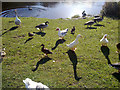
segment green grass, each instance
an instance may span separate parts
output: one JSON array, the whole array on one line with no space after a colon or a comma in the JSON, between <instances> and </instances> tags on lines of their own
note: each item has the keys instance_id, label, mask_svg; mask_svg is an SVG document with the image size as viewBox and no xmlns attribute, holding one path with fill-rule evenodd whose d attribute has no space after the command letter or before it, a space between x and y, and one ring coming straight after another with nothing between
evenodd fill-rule
<instances>
[{"instance_id":1,"label":"green grass","mask_svg":"<svg viewBox=\"0 0 120 90\"><path fill-rule=\"evenodd\" d=\"M110 53L109 57L112 63L120 61L118 59L118 55L115 53L117 49L116 48L116 43L118 43L118 21L120 20L114 20L109 18L105 18L100 24L105 25L105 27L95 26L97 29L86 29L86 25L85 27L84 24L85 22L92 19L92 18L73 20L75 19L48 19L44 18L24 17L20 17L22 23L21 27L11 31L7 31L11 28L15 26L14 22L10 22L8 21L13 21L16 19L14 18L2 18L2 33L6 33L2 35L2 47L5 48L6 55L2 63L2 87L5 88L25 88L25 85L22 80L29 78L37 82L40 82L46 85L51 88L116 88L120 87L119 82L112 74L118 71L107 64L107 61L101 51L100 48L101 45L99 40L103 37L104 34L108 34L108 39L109 41L108 46L110 49ZM77 69L77 75L78 77L82 77L83 78L78 81L76 81L74 77L74 72L72 64L66 52L70 49L65 45L68 44L74 40L78 34L80 34L84 37L79 39L79 43L75 52L77 56L77 62L78 60ZM27 34L29 32L38 32L38 30L34 27L39 24L49 20L49 26L43 31L47 34L44 36L38 35L36 34L33 39L24 44L25 41L29 38ZM40 64L38 68L35 72L32 71L35 67L38 61L42 59L44 54L41 52L41 48L40 46L42 43L46 45L44 46L49 49L53 52L53 54L48 56L53 59L51 60L50 60L43 64ZM64 38L66 41L62 44L59 45L56 49L52 51L51 48L52 48L56 45L55 44L59 37L58 38L58 33L56 30L57 27L60 27L60 29L64 29L69 28L69 30L67 34ZM75 26L76 30L74 35L70 34L70 32L73 26ZM54 60L55 62L52 61Z\"/></svg>"}]
</instances>

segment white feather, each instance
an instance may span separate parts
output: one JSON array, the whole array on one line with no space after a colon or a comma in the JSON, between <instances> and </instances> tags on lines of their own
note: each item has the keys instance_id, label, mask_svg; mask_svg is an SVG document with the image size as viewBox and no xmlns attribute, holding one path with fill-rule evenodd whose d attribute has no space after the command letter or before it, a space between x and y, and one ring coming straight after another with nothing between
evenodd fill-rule
<instances>
[{"instance_id":1,"label":"white feather","mask_svg":"<svg viewBox=\"0 0 120 90\"><path fill-rule=\"evenodd\" d=\"M75 46L79 43L78 38L82 35L78 34L75 40L69 44L65 44L70 48L71 48Z\"/></svg>"},{"instance_id":2,"label":"white feather","mask_svg":"<svg viewBox=\"0 0 120 90\"><path fill-rule=\"evenodd\" d=\"M45 85L39 82L38 84L37 82L30 80L32 79L27 78L24 80L22 81L24 82L26 87L28 90L32 90L32 88L37 89L50 90L49 87L48 87Z\"/></svg>"}]
</instances>

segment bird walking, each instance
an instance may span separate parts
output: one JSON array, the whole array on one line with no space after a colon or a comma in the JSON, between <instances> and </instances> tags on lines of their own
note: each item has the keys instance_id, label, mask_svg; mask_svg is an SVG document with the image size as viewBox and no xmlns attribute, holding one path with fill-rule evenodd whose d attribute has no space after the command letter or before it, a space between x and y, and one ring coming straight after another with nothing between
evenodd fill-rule
<instances>
[{"instance_id":1,"label":"bird walking","mask_svg":"<svg viewBox=\"0 0 120 90\"><path fill-rule=\"evenodd\" d=\"M75 51L77 49L76 46L79 42L78 40L80 36L81 38L83 37L79 34L78 34L75 40L69 44L65 44L72 50Z\"/></svg>"},{"instance_id":2,"label":"bird walking","mask_svg":"<svg viewBox=\"0 0 120 90\"><path fill-rule=\"evenodd\" d=\"M104 16L102 14L102 17L97 17L93 19L96 24L98 23L96 22L100 23L98 22L103 21Z\"/></svg>"},{"instance_id":3,"label":"bird walking","mask_svg":"<svg viewBox=\"0 0 120 90\"><path fill-rule=\"evenodd\" d=\"M71 35L72 33L74 36L75 32L75 27L74 25L71 31Z\"/></svg>"},{"instance_id":4,"label":"bird walking","mask_svg":"<svg viewBox=\"0 0 120 90\"><path fill-rule=\"evenodd\" d=\"M107 35L106 33L100 41L102 44L102 46L107 46L107 44L109 41L107 39Z\"/></svg>"},{"instance_id":5,"label":"bird walking","mask_svg":"<svg viewBox=\"0 0 120 90\"><path fill-rule=\"evenodd\" d=\"M41 44L42 47L41 50L44 54L45 52L45 56L48 56L48 54L52 54L52 53L49 49L45 48L45 45L43 44Z\"/></svg>"},{"instance_id":6,"label":"bird walking","mask_svg":"<svg viewBox=\"0 0 120 90\"><path fill-rule=\"evenodd\" d=\"M90 26L90 27L96 22L92 20L87 22L83 25L87 25L87 29L89 24Z\"/></svg>"},{"instance_id":7,"label":"bird walking","mask_svg":"<svg viewBox=\"0 0 120 90\"><path fill-rule=\"evenodd\" d=\"M23 80L23 84L24 83L26 88L28 89L26 90L35 90L33 89L38 90L50 90L49 87L48 87L45 85L39 82L38 84L37 82L30 80L32 79L26 78L27 79Z\"/></svg>"},{"instance_id":8,"label":"bird walking","mask_svg":"<svg viewBox=\"0 0 120 90\"><path fill-rule=\"evenodd\" d=\"M58 35L60 39L64 39L64 37L67 33L68 32L68 28L66 28L66 29L61 31L60 28L57 27L56 31L58 31Z\"/></svg>"},{"instance_id":9,"label":"bird walking","mask_svg":"<svg viewBox=\"0 0 120 90\"><path fill-rule=\"evenodd\" d=\"M47 20L46 22L36 26L35 28L39 29L41 33L41 29L44 30L44 28L48 27L49 22Z\"/></svg>"},{"instance_id":10,"label":"bird walking","mask_svg":"<svg viewBox=\"0 0 120 90\"><path fill-rule=\"evenodd\" d=\"M21 24L21 20L18 18L17 11L15 8L15 16L16 14L15 24L20 26Z\"/></svg>"}]
</instances>

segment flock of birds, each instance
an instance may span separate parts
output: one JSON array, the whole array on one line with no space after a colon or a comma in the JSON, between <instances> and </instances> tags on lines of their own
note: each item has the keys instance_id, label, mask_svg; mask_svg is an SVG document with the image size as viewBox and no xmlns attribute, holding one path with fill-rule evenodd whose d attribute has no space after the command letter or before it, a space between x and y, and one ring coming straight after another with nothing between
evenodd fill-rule
<instances>
[{"instance_id":1,"label":"flock of birds","mask_svg":"<svg viewBox=\"0 0 120 90\"><path fill-rule=\"evenodd\" d=\"M47 86L42 84L43 83L39 83L35 82L28 78L25 79L27 80L23 80L24 84L25 82L26 88L48 88ZM78 34L75 40L70 43L71 44L66 44L71 50L75 51L76 49L77 44L80 42L78 40L81 36L81 38L83 37L79 34ZM85 23L84 25L87 25L87 28L89 24L90 26L90 27L95 23L99 22L103 20L103 15L102 17L98 16L94 16L96 17L92 20ZM58 31L59 40L60 39L64 39L64 37L67 33L68 32L68 28L67 28L64 30L60 30L59 26L58 28L57 26L56 31ZM46 22L36 26L35 28L39 29L41 33L41 30L44 30L44 28L48 27L49 22L47 20ZM45 45L44 44L40 45L42 46L41 51L46 55L44 56L48 56L48 54L52 54L52 53L49 49L45 48ZM102 45L103 46L107 46L108 41L107 39L107 35L106 33L100 41ZM16 16L15 23L15 24L20 26L21 24L21 20L18 18L16 10L15 11ZM120 72L120 63L116 63L118 64L111 64L111 66L116 67L114 68L118 69L119 74ZM118 50L117 52L120 53L120 43L116 45L116 46ZM74 34L75 32L75 27L74 25L71 31L71 34ZM29 36L32 37L34 36L34 33L28 33ZM86 15L85 11L83 11L82 16L85 17ZM6 53L2 52L3 57L4 57Z\"/></svg>"}]
</instances>

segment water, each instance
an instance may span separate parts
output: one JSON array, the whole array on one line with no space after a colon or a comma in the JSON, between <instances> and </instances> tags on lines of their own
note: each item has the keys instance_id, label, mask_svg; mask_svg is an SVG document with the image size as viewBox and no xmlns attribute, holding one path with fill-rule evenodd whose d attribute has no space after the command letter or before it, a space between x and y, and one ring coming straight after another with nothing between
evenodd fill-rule
<instances>
[{"instance_id":1,"label":"water","mask_svg":"<svg viewBox=\"0 0 120 90\"><path fill-rule=\"evenodd\" d=\"M89 3L88 1L84 2L83 1L79 1L73 2L75 1L63 2L45 2L30 4L27 3L26 5L25 2L23 6L23 3L20 7L20 4L18 8L18 6L17 4L14 4L14 6L15 7L8 7L6 11L6 8L1 14L2 17L15 17L14 9L16 9L17 7L17 12L19 17L30 17L45 18L53 19L62 18L70 18L75 15L79 15L81 16L83 11L85 10L86 14L92 15L96 15L100 14L101 9L102 11L102 6L103 6L105 2L101 1L103 2L96 2L89 0ZM29 10L28 7L31 7L32 9L33 10ZM16 7L15 5L16 5L17 5ZM9 8L9 11L8 9Z\"/></svg>"}]
</instances>

